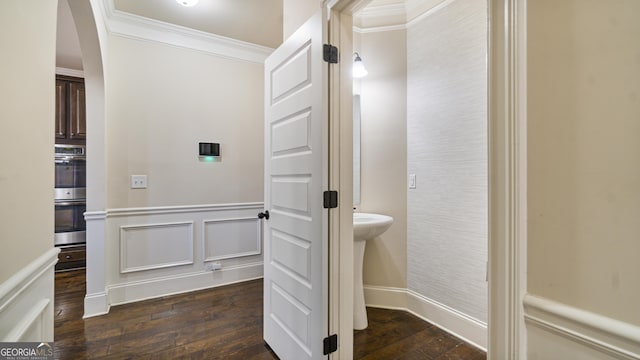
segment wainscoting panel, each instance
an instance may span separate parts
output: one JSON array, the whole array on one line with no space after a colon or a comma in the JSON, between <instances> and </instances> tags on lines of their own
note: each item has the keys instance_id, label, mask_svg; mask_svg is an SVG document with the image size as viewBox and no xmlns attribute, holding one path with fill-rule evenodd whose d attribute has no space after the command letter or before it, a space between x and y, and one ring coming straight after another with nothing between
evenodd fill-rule
<instances>
[{"instance_id":1,"label":"wainscoting panel","mask_svg":"<svg viewBox=\"0 0 640 360\"><path fill-rule=\"evenodd\" d=\"M204 247L205 261L213 261L236 258L261 254L260 222L255 216L247 218L243 218L212 220L205 220L203 224Z\"/></svg>"},{"instance_id":2,"label":"wainscoting panel","mask_svg":"<svg viewBox=\"0 0 640 360\"><path fill-rule=\"evenodd\" d=\"M541 297L526 295L524 300L527 337L528 358L535 359L562 360L566 359L595 360L623 360L640 359L640 327Z\"/></svg>"},{"instance_id":3,"label":"wainscoting panel","mask_svg":"<svg viewBox=\"0 0 640 360\"><path fill-rule=\"evenodd\" d=\"M53 247L0 285L0 342L28 341L35 342L50 342L54 340L54 311L53 307L54 287L54 267L57 261L59 249Z\"/></svg>"},{"instance_id":4,"label":"wainscoting panel","mask_svg":"<svg viewBox=\"0 0 640 360\"><path fill-rule=\"evenodd\" d=\"M256 215L263 210L263 203L243 203L239 204L221 204L141 208L111 209L106 211L104 250L106 294L108 306L132 302L179 293L193 291L262 277L262 226ZM214 270L206 264L214 260L219 266ZM88 264L88 274L92 265Z\"/></svg>"},{"instance_id":5,"label":"wainscoting panel","mask_svg":"<svg viewBox=\"0 0 640 360\"><path fill-rule=\"evenodd\" d=\"M120 227L121 271L123 273L155 269L190 264L194 263L194 250L193 221L187 222L151 224L144 225L124 226Z\"/></svg>"}]
</instances>

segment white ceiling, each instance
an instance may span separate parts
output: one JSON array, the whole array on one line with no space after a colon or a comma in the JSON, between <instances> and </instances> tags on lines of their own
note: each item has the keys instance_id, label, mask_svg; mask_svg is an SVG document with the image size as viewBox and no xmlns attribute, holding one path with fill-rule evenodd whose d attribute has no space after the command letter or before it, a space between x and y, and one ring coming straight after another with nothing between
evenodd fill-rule
<instances>
[{"instance_id":1,"label":"white ceiling","mask_svg":"<svg viewBox=\"0 0 640 360\"><path fill-rule=\"evenodd\" d=\"M442 5L446 0L373 0L363 9L356 14L354 18L354 25L357 29L364 30L370 29L396 27L403 28L424 14Z\"/></svg>"},{"instance_id":2,"label":"white ceiling","mask_svg":"<svg viewBox=\"0 0 640 360\"><path fill-rule=\"evenodd\" d=\"M214 34L273 48L277 47L282 41L282 26L283 15L282 0L200 0L194 7L185 7L179 4L174 0L113 0L116 10Z\"/></svg>"},{"instance_id":3,"label":"white ceiling","mask_svg":"<svg viewBox=\"0 0 640 360\"><path fill-rule=\"evenodd\" d=\"M155 20L230 38L275 49L282 41L283 0L199 0L198 4L192 7L185 7L172 0L103 0L108 7L113 7L113 11ZM374 0L355 16L354 25L361 29L394 26L403 26L427 11L441 4L444 0ZM82 70L80 47L67 0L60 0L58 7L57 56L57 67L78 70Z\"/></svg>"},{"instance_id":4,"label":"white ceiling","mask_svg":"<svg viewBox=\"0 0 640 360\"><path fill-rule=\"evenodd\" d=\"M81 52L78 37L69 6L66 0L60 0L58 3L58 13L56 53L56 66L62 68L77 70L83 70Z\"/></svg>"},{"instance_id":5,"label":"white ceiling","mask_svg":"<svg viewBox=\"0 0 640 360\"><path fill-rule=\"evenodd\" d=\"M282 13L282 0L199 0L198 4L192 7L185 7L179 4L174 0L103 0L107 8L112 6L114 12L119 12L172 24L275 49L282 41ZM82 70L81 52L77 35L67 0L59 0L58 7L57 49L56 67L77 70Z\"/></svg>"}]
</instances>

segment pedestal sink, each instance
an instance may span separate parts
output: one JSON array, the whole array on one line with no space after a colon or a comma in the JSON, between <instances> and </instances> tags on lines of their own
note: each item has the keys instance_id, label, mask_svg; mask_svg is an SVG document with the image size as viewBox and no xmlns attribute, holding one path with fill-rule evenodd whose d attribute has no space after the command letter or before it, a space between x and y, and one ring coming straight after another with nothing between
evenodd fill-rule
<instances>
[{"instance_id":1,"label":"pedestal sink","mask_svg":"<svg viewBox=\"0 0 640 360\"><path fill-rule=\"evenodd\" d=\"M394 219L389 216L379 214L365 213L353 213L353 220L354 244L354 329L359 330L365 329L368 325L367 315L364 298L363 281L363 260L366 242L379 236L385 232L392 224Z\"/></svg>"}]
</instances>

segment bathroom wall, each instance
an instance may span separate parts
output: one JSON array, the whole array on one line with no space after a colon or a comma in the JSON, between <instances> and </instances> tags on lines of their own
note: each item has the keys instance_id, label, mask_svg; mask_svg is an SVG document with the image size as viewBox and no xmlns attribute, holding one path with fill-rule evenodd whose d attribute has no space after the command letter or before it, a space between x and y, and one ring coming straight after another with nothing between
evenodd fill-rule
<instances>
[{"instance_id":1,"label":"bathroom wall","mask_svg":"<svg viewBox=\"0 0 640 360\"><path fill-rule=\"evenodd\" d=\"M639 2L633 0L601 1L564 0L529 1L527 10L528 52L527 120L528 124L528 196L528 249L527 292L541 299L541 304L560 304L564 306L555 318L542 317L552 326L540 327L531 322L528 327L529 357L543 359L578 358L622 358L618 350L634 344L636 358L640 352L637 335L640 331L640 281L639 243L640 223L640 141L640 43ZM578 336L560 337L552 331L566 327L565 317L576 312L580 314L579 324L589 319L597 319L589 333L580 328ZM606 345L597 352L591 345L594 338Z\"/></svg>"},{"instance_id":2,"label":"bathroom wall","mask_svg":"<svg viewBox=\"0 0 640 360\"><path fill-rule=\"evenodd\" d=\"M386 232L376 239L367 242L364 261L364 284L368 286L377 286L406 288L406 257L407 200L406 179L407 154L406 141L407 65L406 30L355 33L356 43L354 50L360 54L369 73L366 77L355 81L361 95L361 202L356 211L385 214L394 217L394 223Z\"/></svg>"},{"instance_id":3,"label":"bathroom wall","mask_svg":"<svg viewBox=\"0 0 640 360\"><path fill-rule=\"evenodd\" d=\"M487 194L487 46L487 3L483 0L453 0L433 9L423 18L410 23L407 32L407 89L407 141L408 173L417 176L417 189L408 189L407 272L409 290L455 314L461 314L471 320L486 324L488 307L486 273L488 239Z\"/></svg>"}]
</instances>

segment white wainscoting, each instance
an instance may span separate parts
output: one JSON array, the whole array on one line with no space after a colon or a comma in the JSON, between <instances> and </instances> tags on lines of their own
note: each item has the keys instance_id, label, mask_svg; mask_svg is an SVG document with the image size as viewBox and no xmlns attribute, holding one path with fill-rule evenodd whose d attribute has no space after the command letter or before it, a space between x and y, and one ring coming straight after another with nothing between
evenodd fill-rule
<instances>
[{"instance_id":1,"label":"white wainscoting","mask_svg":"<svg viewBox=\"0 0 640 360\"><path fill-rule=\"evenodd\" d=\"M262 227L257 215L263 208L263 203L244 203L142 208L112 209L106 211L104 251L106 292L109 306L208 288L259 278L263 276L262 247ZM208 271L208 262L214 262L222 268L214 271ZM85 313L85 317L93 315Z\"/></svg>"},{"instance_id":2,"label":"white wainscoting","mask_svg":"<svg viewBox=\"0 0 640 360\"><path fill-rule=\"evenodd\" d=\"M54 267L58 259L59 248L52 248L26 266L0 285L0 342L28 341L35 342L50 342L54 340L54 310L53 306L54 294Z\"/></svg>"},{"instance_id":3,"label":"white wainscoting","mask_svg":"<svg viewBox=\"0 0 640 360\"><path fill-rule=\"evenodd\" d=\"M544 298L526 294L524 301L526 330L527 330L528 358L534 359L563 360L578 359L582 360L597 359L640 359L640 327Z\"/></svg>"},{"instance_id":4,"label":"white wainscoting","mask_svg":"<svg viewBox=\"0 0 640 360\"><path fill-rule=\"evenodd\" d=\"M261 254L261 225L259 220L255 216L251 217L211 220L203 221L203 237L205 261L213 261L229 259ZM248 240L244 241L233 241L238 238ZM251 242L250 239L255 239Z\"/></svg>"},{"instance_id":5,"label":"white wainscoting","mask_svg":"<svg viewBox=\"0 0 640 360\"><path fill-rule=\"evenodd\" d=\"M121 273L149 270L190 264L194 264L194 250L193 221L185 222L120 226L120 259Z\"/></svg>"},{"instance_id":6,"label":"white wainscoting","mask_svg":"<svg viewBox=\"0 0 640 360\"><path fill-rule=\"evenodd\" d=\"M409 289L386 287L372 286L364 285L366 306L407 311L419 317L428 322L433 324L468 343L486 351L487 347L487 324L447 306L439 303Z\"/></svg>"}]
</instances>

